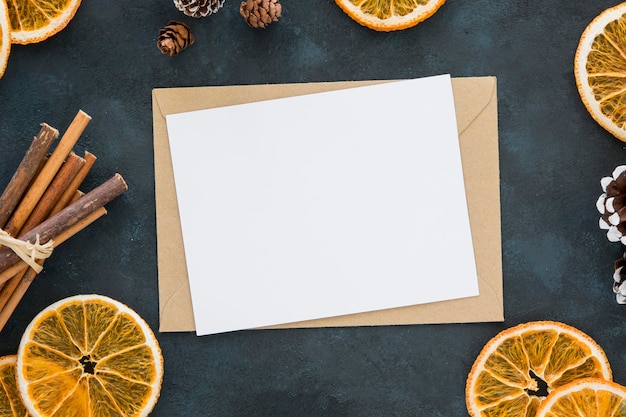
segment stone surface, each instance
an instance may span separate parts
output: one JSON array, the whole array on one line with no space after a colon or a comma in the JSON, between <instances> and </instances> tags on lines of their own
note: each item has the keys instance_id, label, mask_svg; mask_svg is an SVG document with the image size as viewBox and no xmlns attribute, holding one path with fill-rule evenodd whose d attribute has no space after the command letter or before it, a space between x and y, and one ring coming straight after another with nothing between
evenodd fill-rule
<instances>
[{"instance_id":1,"label":"stone surface","mask_svg":"<svg viewBox=\"0 0 626 417\"><path fill-rule=\"evenodd\" d=\"M67 29L41 44L13 47L5 75L0 81L0 188L4 188L42 121L64 131L79 108L94 117L76 148L88 150L100 157L83 187L88 190L119 171L129 183L130 191L107 207L110 214L60 248L33 285L0 337L0 354L15 353L25 327L39 310L60 298L78 293L104 293L133 307L157 330L158 304L152 142L151 88L162 87L406 78L448 73L455 77L492 75L498 77L505 323L325 329L248 331L198 338L192 333L157 334L165 356L165 381L153 416L406 416L466 416L464 393L466 375L483 345L501 329L529 320L547 319L563 321L589 333L607 352L616 381L626 385L626 307L617 305L611 290L613 263L623 252L619 244L609 243L597 225L596 198L601 193L599 180L625 161L625 146L592 121L578 97L573 74L573 57L580 35L589 21L615 1L554 0L547 2L515 2L484 0L449 0L433 17L411 29L395 33L376 33L353 22L330 0L285 2L281 21L263 31L251 30L239 16L239 2L227 2L217 14L205 19L186 18L169 0L136 3L109 1L85 1ZM174 58L162 55L156 46L158 30L170 20L184 20L195 33L195 44ZM376 108L363 110L367 118L376 117Z\"/></svg>"}]
</instances>

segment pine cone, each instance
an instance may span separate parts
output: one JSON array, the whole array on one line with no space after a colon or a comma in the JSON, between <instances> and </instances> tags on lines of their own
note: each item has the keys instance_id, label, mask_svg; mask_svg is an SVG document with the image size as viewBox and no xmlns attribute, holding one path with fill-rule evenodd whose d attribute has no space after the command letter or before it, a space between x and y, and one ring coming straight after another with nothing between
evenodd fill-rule
<instances>
[{"instance_id":1,"label":"pine cone","mask_svg":"<svg viewBox=\"0 0 626 417\"><path fill-rule=\"evenodd\" d=\"M610 242L620 242L626 246L626 165L620 165L614 169L611 176L603 177L600 181L603 193L601 194L596 202L596 206L601 215L599 222L599 227L607 232L607 237ZM616 300L618 304L626 304L626 251L623 256L614 263L613 286L613 291L616 296Z\"/></svg>"},{"instance_id":2,"label":"pine cone","mask_svg":"<svg viewBox=\"0 0 626 417\"><path fill-rule=\"evenodd\" d=\"M620 241L626 246L626 165L622 165L615 168L611 176L608 176L601 179L602 193L596 202L596 206L601 215L599 222L599 227L607 232L607 238L612 242L616 242Z\"/></svg>"},{"instance_id":3,"label":"pine cone","mask_svg":"<svg viewBox=\"0 0 626 417\"><path fill-rule=\"evenodd\" d=\"M613 291L616 295L616 300L618 304L626 304L626 268L624 268L626 265L626 252L623 257L617 260L614 265L613 286Z\"/></svg>"},{"instance_id":4,"label":"pine cone","mask_svg":"<svg viewBox=\"0 0 626 417\"><path fill-rule=\"evenodd\" d=\"M215 13L223 6L224 0L173 0L174 3L177 9L181 11L188 16L196 18L205 17L214 13Z\"/></svg>"},{"instance_id":5,"label":"pine cone","mask_svg":"<svg viewBox=\"0 0 626 417\"><path fill-rule=\"evenodd\" d=\"M249 26L255 28L265 28L273 22L278 21L281 15L282 7L279 0L246 0L241 3L240 8L240 12Z\"/></svg>"},{"instance_id":6,"label":"pine cone","mask_svg":"<svg viewBox=\"0 0 626 417\"><path fill-rule=\"evenodd\" d=\"M157 45L161 52L166 55L171 56L177 55L179 53L194 42L194 36L189 27L184 22L170 21L167 25L159 30L159 33Z\"/></svg>"}]
</instances>

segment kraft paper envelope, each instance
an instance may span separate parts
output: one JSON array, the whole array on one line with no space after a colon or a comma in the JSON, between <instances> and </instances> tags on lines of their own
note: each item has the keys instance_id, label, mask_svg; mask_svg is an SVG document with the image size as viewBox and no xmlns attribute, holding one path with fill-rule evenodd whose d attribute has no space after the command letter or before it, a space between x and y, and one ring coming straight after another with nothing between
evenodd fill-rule
<instances>
[{"instance_id":1,"label":"kraft paper envelope","mask_svg":"<svg viewBox=\"0 0 626 417\"><path fill-rule=\"evenodd\" d=\"M452 78L470 222L479 282L479 296L432 303L273 326L279 328L424 324L503 321L504 317L502 287L499 168L497 111L497 83L495 77ZM169 114L360 86L383 81L341 82L265 85L174 88L154 89L152 93L154 141L159 299L160 332L191 331L195 329L176 194L165 116ZM454 274L455 243L452 237L450 244L450 263L441 266L441 273L431 279L445 280L447 274ZM434 201L425 201L425 204L456 204L445 200L445 191Z\"/></svg>"}]
</instances>

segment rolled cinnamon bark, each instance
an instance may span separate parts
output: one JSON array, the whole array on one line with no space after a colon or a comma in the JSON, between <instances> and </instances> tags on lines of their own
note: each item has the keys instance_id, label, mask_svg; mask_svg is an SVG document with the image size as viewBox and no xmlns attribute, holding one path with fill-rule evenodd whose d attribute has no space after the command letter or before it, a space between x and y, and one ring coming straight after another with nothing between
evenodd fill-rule
<instances>
[{"instance_id":1,"label":"rolled cinnamon bark","mask_svg":"<svg viewBox=\"0 0 626 417\"><path fill-rule=\"evenodd\" d=\"M42 196L52 181L68 155L91 119L91 117L82 111L79 111L47 161L24 195L17 208L12 214L9 222L4 229L13 234L20 230L29 217Z\"/></svg>"},{"instance_id":2,"label":"rolled cinnamon bark","mask_svg":"<svg viewBox=\"0 0 626 417\"><path fill-rule=\"evenodd\" d=\"M0 331L2 330L26 292L32 281L36 278L37 274L33 269L26 267L24 270L16 274L9 280L5 284L0 291ZM59 245L87 227L101 217L107 213L105 207L101 207L71 227L56 238L55 244ZM43 265L44 260L39 260L40 265Z\"/></svg>"},{"instance_id":3,"label":"rolled cinnamon bark","mask_svg":"<svg viewBox=\"0 0 626 417\"><path fill-rule=\"evenodd\" d=\"M115 174L114 176L59 212L32 229L19 236L20 240L27 241L34 243L38 235L40 243L45 243L59 235L76 223L111 201L125 192L129 188L120 174ZM2 247L0 250L0 273L21 259L10 248Z\"/></svg>"},{"instance_id":4,"label":"rolled cinnamon bark","mask_svg":"<svg viewBox=\"0 0 626 417\"><path fill-rule=\"evenodd\" d=\"M17 234L21 234L33 228L43 221L48 218L53 208L61 197L84 165L86 161L81 157L71 151L67 158L46 190L28 218L18 233L12 233L9 228L9 233Z\"/></svg>"},{"instance_id":5,"label":"rolled cinnamon bark","mask_svg":"<svg viewBox=\"0 0 626 417\"><path fill-rule=\"evenodd\" d=\"M26 191L31 181L37 173L52 143L58 136L59 132L55 129L44 123L42 123L40 132L34 139L9 183L0 197L0 229L4 227L11 216L15 208Z\"/></svg>"},{"instance_id":6,"label":"rolled cinnamon bark","mask_svg":"<svg viewBox=\"0 0 626 417\"><path fill-rule=\"evenodd\" d=\"M97 159L96 156L89 152L85 152L84 159L85 163L80 170L59 200L53 208L50 214L52 215L55 214L72 202L80 186Z\"/></svg>"}]
</instances>

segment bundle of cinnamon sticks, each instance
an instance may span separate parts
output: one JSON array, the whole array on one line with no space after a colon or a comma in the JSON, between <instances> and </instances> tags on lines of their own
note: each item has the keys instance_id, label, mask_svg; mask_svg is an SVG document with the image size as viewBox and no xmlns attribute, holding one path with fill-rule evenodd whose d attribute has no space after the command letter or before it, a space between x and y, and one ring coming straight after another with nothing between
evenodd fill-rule
<instances>
[{"instance_id":1,"label":"bundle of cinnamon sticks","mask_svg":"<svg viewBox=\"0 0 626 417\"><path fill-rule=\"evenodd\" d=\"M117 174L86 194L78 189L97 158L87 151L82 158L72 150L92 117L80 110L51 153L48 152L60 133L43 122L40 132L33 140L24 157L0 198L0 240L0 274L0 331L2 330L51 251L56 247L85 228L106 213L105 205L126 191L128 186L121 175Z\"/></svg>"}]
</instances>

